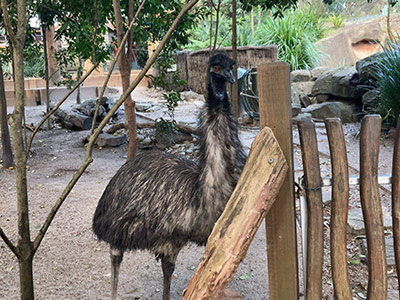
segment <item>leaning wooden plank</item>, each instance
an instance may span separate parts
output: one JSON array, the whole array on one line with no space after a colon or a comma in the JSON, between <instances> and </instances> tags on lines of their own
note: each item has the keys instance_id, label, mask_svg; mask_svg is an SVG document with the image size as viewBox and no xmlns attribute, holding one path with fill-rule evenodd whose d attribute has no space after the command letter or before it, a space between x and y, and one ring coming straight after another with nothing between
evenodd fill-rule
<instances>
[{"instance_id":1,"label":"leaning wooden plank","mask_svg":"<svg viewBox=\"0 0 400 300\"><path fill-rule=\"evenodd\" d=\"M331 157L332 171L332 194L331 217L331 234L330 238L331 244L331 252L332 274L335 295L337 300L343 300L352 299L352 294L350 286L348 269L347 264L347 245L346 233L348 212L349 196L349 176L347 154L343 129L340 119L332 118L325 121L329 144Z\"/></svg>"},{"instance_id":2,"label":"leaning wooden plank","mask_svg":"<svg viewBox=\"0 0 400 300\"><path fill-rule=\"evenodd\" d=\"M225 288L232 279L240 263L244 258L251 242L257 230L274 201L280 189L287 171L287 164L282 152L270 128L264 128L255 138L245 167L237 185L223 213L217 222L208 240L203 258L199 265L186 290L183 299L210 299L221 300Z\"/></svg>"},{"instance_id":3,"label":"leaning wooden plank","mask_svg":"<svg viewBox=\"0 0 400 300\"><path fill-rule=\"evenodd\" d=\"M393 156L392 184L392 210L393 226L394 248L395 258L396 262L397 276L400 286L400 117L397 124L396 137ZM400 287L399 291L400 294Z\"/></svg>"},{"instance_id":4,"label":"leaning wooden plank","mask_svg":"<svg viewBox=\"0 0 400 300\"><path fill-rule=\"evenodd\" d=\"M318 149L314 122L311 120L305 120L298 123L302 151L302 155L304 174L307 205L308 216L307 243L307 270L306 299L322 299L322 281L323 259L323 215L322 192L322 181L320 171Z\"/></svg>"},{"instance_id":5,"label":"leaning wooden plank","mask_svg":"<svg viewBox=\"0 0 400 300\"><path fill-rule=\"evenodd\" d=\"M360 184L361 202L366 230L367 240L369 277L368 284L367 298L377 300L387 300L387 272L384 231L382 209L380 199L378 181L378 162L380 138L381 120L380 116L376 115L370 115L363 118L362 123L360 137Z\"/></svg>"}]
</instances>

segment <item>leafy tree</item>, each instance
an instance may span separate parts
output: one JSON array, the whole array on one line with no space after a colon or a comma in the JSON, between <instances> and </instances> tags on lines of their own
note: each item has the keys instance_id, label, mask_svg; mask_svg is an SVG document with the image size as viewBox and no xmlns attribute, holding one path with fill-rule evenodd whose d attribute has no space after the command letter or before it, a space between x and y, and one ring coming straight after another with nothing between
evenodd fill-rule
<instances>
[{"instance_id":1,"label":"leafy tree","mask_svg":"<svg viewBox=\"0 0 400 300\"><path fill-rule=\"evenodd\" d=\"M80 177L92 161L92 152L94 143L102 130L109 120L148 71L174 31L177 30L178 25L188 11L195 5L198 0L191 0L183 6L178 14L174 13L175 19L144 67L136 79L127 89L90 137L86 150L86 156L83 163L55 203L35 238L31 241L27 187L26 164L28 156L28 150L25 146L22 127L23 126L24 104L24 78L23 74L24 64L24 58L23 53L26 37L26 28L27 20L26 16L27 8L25 0L16 0L17 21L13 23L9 15L9 9L7 0L1 0L1 9L3 13L4 23L12 44L14 63L14 85L16 101L10 123L12 131L16 170L16 180L18 211L18 240L16 245L12 242L0 227L0 236L18 259L20 279L20 293L21 299L26 300L34 299L33 278L33 273L32 264L33 258L57 212Z\"/></svg>"}]
</instances>

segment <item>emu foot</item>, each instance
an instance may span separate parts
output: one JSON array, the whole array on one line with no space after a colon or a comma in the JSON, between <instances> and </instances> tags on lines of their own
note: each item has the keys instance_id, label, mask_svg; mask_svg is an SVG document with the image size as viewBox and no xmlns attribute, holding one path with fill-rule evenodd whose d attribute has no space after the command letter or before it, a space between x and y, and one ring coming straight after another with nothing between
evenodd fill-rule
<instances>
[{"instance_id":1,"label":"emu foot","mask_svg":"<svg viewBox=\"0 0 400 300\"><path fill-rule=\"evenodd\" d=\"M221 300L242 300L243 298L240 292L236 291L232 291L227 289L225 289L222 297Z\"/></svg>"}]
</instances>

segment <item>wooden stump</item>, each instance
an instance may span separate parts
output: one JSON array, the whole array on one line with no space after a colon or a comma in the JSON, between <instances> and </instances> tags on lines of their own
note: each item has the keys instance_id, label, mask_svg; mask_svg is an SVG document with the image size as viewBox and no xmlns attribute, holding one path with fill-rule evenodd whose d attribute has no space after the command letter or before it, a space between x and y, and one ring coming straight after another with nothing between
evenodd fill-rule
<instances>
[{"instance_id":1,"label":"wooden stump","mask_svg":"<svg viewBox=\"0 0 400 300\"><path fill-rule=\"evenodd\" d=\"M238 183L224 211L215 226L208 240L204 255L200 264L191 280L182 299L212 299L219 300L224 298L224 289L232 279L240 263L244 258L252 240L267 213L273 204L283 182L288 168L285 158L271 130L265 127L256 137L252 145L249 157Z\"/></svg>"}]
</instances>

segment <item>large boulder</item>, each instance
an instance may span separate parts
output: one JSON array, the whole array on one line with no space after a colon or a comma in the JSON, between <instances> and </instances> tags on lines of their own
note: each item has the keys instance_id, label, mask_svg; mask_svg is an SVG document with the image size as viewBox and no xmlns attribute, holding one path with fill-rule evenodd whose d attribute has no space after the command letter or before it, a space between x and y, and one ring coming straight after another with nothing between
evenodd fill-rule
<instances>
[{"instance_id":1,"label":"large boulder","mask_svg":"<svg viewBox=\"0 0 400 300\"><path fill-rule=\"evenodd\" d=\"M379 52L379 53L374 54L358 61L357 61L355 66L357 71L359 74L360 78L368 82L369 81L373 81L374 79L373 72L379 62L384 54L383 52Z\"/></svg>"},{"instance_id":2,"label":"large boulder","mask_svg":"<svg viewBox=\"0 0 400 300\"><path fill-rule=\"evenodd\" d=\"M362 95L366 92L359 84L359 78L356 69L353 67L342 67L340 68L332 69L323 73L320 77L316 80L311 92L311 96L315 97L319 95L333 95L331 96L347 99L356 99L361 100Z\"/></svg>"},{"instance_id":3,"label":"large boulder","mask_svg":"<svg viewBox=\"0 0 400 300\"><path fill-rule=\"evenodd\" d=\"M336 34L323 39L317 42L317 46L324 55L321 59L321 66L336 67L340 65L353 65L356 61L376 52L379 51L379 42L384 40L384 35L380 23L376 21L371 21L373 22L359 23L344 27Z\"/></svg>"},{"instance_id":4,"label":"large boulder","mask_svg":"<svg viewBox=\"0 0 400 300\"><path fill-rule=\"evenodd\" d=\"M303 113L307 113L311 114L313 118L321 120L325 120L327 118L340 118L343 123L348 123L356 121L355 113L357 112L357 108L355 104L350 105L342 102L324 102L326 103L313 104L302 110Z\"/></svg>"}]
</instances>

